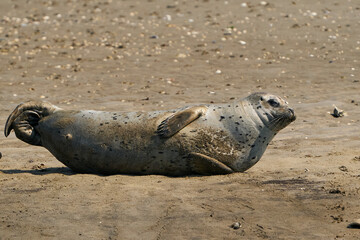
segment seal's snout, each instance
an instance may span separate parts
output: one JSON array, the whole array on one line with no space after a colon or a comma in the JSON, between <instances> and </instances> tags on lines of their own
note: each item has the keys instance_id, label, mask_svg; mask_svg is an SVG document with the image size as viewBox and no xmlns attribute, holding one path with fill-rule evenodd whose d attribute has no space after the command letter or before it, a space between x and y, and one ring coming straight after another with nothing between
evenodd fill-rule
<instances>
[{"instance_id":1,"label":"seal's snout","mask_svg":"<svg viewBox=\"0 0 360 240\"><path fill-rule=\"evenodd\" d=\"M296 116L294 110L291 108L288 109L290 113L290 117L291 121L295 121L296 120Z\"/></svg>"}]
</instances>

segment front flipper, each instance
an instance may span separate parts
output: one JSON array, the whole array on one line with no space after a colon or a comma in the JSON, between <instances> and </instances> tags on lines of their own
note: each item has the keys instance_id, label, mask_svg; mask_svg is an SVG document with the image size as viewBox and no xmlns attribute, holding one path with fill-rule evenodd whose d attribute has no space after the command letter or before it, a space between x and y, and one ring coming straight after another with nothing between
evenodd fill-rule
<instances>
[{"instance_id":1,"label":"front flipper","mask_svg":"<svg viewBox=\"0 0 360 240\"><path fill-rule=\"evenodd\" d=\"M195 106L197 107L192 107L175 113L161 122L157 129L157 134L161 137L167 138L172 136L178 132L192 122L197 119L207 111L207 107L205 106Z\"/></svg>"},{"instance_id":2,"label":"front flipper","mask_svg":"<svg viewBox=\"0 0 360 240\"><path fill-rule=\"evenodd\" d=\"M224 164L217 160L203 154L197 153L190 153L189 158L190 156L190 166L192 166L192 170L197 173L204 175L214 175L229 174L234 172L233 170Z\"/></svg>"}]
</instances>

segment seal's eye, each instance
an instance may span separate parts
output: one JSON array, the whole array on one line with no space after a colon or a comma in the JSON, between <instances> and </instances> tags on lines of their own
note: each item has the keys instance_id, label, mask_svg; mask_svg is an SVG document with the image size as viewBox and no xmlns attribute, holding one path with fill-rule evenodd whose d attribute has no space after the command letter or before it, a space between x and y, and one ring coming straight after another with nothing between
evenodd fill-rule
<instances>
[{"instance_id":1,"label":"seal's eye","mask_svg":"<svg viewBox=\"0 0 360 240\"><path fill-rule=\"evenodd\" d=\"M269 99L268 102L270 105L270 106L275 107L279 107L280 105L280 104L277 100L273 99Z\"/></svg>"}]
</instances>

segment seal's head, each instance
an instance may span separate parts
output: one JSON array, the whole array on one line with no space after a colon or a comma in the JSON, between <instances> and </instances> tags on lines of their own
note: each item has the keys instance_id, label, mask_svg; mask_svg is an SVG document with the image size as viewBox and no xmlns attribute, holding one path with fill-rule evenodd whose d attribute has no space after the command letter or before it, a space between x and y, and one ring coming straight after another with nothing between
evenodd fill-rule
<instances>
[{"instance_id":1,"label":"seal's head","mask_svg":"<svg viewBox=\"0 0 360 240\"><path fill-rule=\"evenodd\" d=\"M280 97L271 94L265 93L254 93L246 98L251 104L258 116L262 120L263 124L273 131L277 132L284 128L296 119L296 117L293 109L288 106L288 102Z\"/></svg>"}]
</instances>

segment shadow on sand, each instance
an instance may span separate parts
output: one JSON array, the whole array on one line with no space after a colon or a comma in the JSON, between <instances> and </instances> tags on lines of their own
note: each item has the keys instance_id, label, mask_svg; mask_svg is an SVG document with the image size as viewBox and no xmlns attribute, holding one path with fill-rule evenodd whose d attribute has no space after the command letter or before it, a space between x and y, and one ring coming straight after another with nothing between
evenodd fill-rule
<instances>
[{"instance_id":1,"label":"shadow on sand","mask_svg":"<svg viewBox=\"0 0 360 240\"><path fill-rule=\"evenodd\" d=\"M147 176L149 175L137 174L120 173L118 174L104 174L89 172L76 172L67 167L52 167L48 168L38 169L25 170L15 169L1 170L0 168L0 172L4 173L5 174L20 174L29 173L33 175L40 175L57 174L61 174L69 176L79 174L88 174L100 176L104 177L109 176L115 175L134 176ZM158 176L165 176L171 178L181 178L204 177L203 175L193 174L192 174L181 176L161 175L161 174ZM151 175L159 175L157 174L148 174Z\"/></svg>"},{"instance_id":2,"label":"shadow on sand","mask_svg":"<svg viewBox=\"0 0 360 240\"><path fill-rule=\"evenodd\" d=\"M25 170L14 169L4 170L0 170L0 172L4 173L5 174L16 174L29 173L34 175L38 175L57 174L55 173L66 175L73 175L78 174L69 168L65 167L55 167L53 168L46 168L38 170L39 169Z\"/></svg>"}]
</instances>

